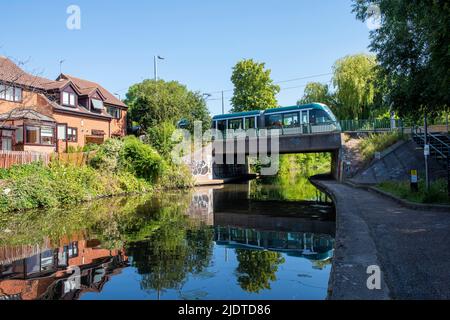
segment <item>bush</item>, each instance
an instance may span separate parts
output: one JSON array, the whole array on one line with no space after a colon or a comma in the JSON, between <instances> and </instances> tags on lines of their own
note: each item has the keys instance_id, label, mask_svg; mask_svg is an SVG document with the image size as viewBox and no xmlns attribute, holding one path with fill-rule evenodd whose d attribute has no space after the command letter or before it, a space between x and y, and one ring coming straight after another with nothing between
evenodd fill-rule
<instances>
[{"instance_id":1,"label":"bush","mask_svg":"<svg viewBox=\"0 0 450 320\"><path fill-rule=\"evenodd\" d=\"M160 188L165 189L180 189L192 187L194 186L194 182L190 168L186 165L183 164L179 165L165 163L162 175L160 181L159 179L159 184Z\"/></svg>"},{"instance_id":2,"label":"bush","mask_svg":"<svg viewBox=\"0 0 450 320\"><path fill-rule=\"evenodd\" d=\"M87 166L61 165L53 162L48 168L39 163L29 165L15 166L7 170L0 170L1 183L0 188L0 212L4 212L36 208L73 204L94 199L100 197L118 195L126 193L141 193L151 191L152 187L147 181L140 179L129 173L114 174L97 170Z\"/></svg>"},{"instance_id":3,"label":"bush","mask_svg":"<svg viewBox=\"0 0 450 320\"><path fill-rule=\"evenodd\" d=\"M366 138L362 139L361 143L359 145L360 151L364 161L368 161L372 160L376 152L380 152L386 149L401 139L401 134L398 132L388 132L390 133L376 134L371 134Z\"/></svg>"},{"instance_id":4,"label":"bush","mask_svg":"<svg viewBox=\"0 0 450 320\"><path fill-rule=\"evenodd\" d=\"M167 159L169 157L172 150L175 144L172 140L172 135L176 129L172 123L168 122L164 122L157 126L152 127L147 130L147 134L145 138L145 142L147 143L157 150L161 156Z\"/></svg>"},{"instance_id":5,"label":"bush","mask_svg":"<svg viewBox=\"0 0 450 320\"><path fill-rule=\"evenodd\" d=\"M135 137L133 136L129 136L124 139L124 144L120 154L120 163L121 167L137 176L137 177L142 178L150 182L155 182L163 170L163 161L159 154L151 147L145 144Z\"/></svg>"},{"instance_id":6,"label":"bush","mask_svg":"<svg viewBox=\"0 0 450 320\"><path fill-rule=\"evenodd\" d=\"M89 162L90 166L96 169L112 172L118 171L119 167L120 154L124 146L123 141L118 139L108 139L105 143L98 147L96 154Z\"/></svg>"},{"instance_id":7,"label":"bush","mask_svg":"<svg viewBox=\"0 0 450 320\"><path fill-rule=\"evenodd\" d=\"M442 203L446 204L450 203L450 198L448 197L447 186L447 182L445 179L441 179L434 181L430 184L430 188L427 192L424 179L419 180L419 192L412 192L408 181L387 181L380 184L378 186L380 189L404 199L414 202L423 203Z\"/></svg>"}]
</instances>

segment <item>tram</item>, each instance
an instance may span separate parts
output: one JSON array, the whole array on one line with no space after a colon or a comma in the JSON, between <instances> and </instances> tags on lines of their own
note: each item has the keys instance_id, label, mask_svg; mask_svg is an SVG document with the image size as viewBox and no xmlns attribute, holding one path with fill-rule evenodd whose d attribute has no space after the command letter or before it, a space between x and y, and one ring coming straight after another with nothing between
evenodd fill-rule
<instances>
[{"instance_id":1,"label":"tram","mask_svg":"<svg viewBox=\"0 0 450 320\"><path fill-rule=\"evenodd\" d=\"M341 128L335 116L332 112L329 107L324 104L318 103L312 103L310 104L269 109L262 111L257 110L251 111L214 116L212 120L212 129L216 129L225 132L226 130L273 129L280 129L283 134L310 134L326 132L340 132Z\"/></svg>"}]
</instances>

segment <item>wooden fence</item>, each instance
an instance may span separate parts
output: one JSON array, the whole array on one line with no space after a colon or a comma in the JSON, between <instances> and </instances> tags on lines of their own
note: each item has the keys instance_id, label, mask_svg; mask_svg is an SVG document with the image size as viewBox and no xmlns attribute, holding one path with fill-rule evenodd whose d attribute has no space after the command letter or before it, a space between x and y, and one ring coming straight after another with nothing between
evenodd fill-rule
<instances>
[{"instance_id":1,"label":"wooden fence","mask_svg":"<svg viewBox=\"0 0 450 320\"><path fill-rule=\"evenodd\" d=\"M29 164L35 162L41 162L45 165L48 165L52 161L57 161L63 164L71 164L77 166L81 166L86 165L95 153L94 152L86 153L81 152L79 153L64 153L56 154L58 153L50 154L26 151L0 151L0 168L7 169L15 165L20 165Z\"/></svg>"},{"instance_id":2,"label":"wooden fence","mask_svg":"<svg viewBox=\"0 0 450 320\"><path fill-rule=\"evenodd\" d=\"M51 155L49 154L35 152L21 151L0 151L0 168L5 168L5 169L9 168L14 165L19 165L28 164L39 161L44 163L46 166L51 160Z\"/></svg>"}]
</instances>

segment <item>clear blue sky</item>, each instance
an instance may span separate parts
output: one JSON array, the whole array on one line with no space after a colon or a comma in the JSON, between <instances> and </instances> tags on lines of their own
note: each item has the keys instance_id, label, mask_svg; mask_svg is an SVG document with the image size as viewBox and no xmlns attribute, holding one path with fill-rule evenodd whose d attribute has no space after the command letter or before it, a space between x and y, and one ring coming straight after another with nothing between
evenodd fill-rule
<instances>
[{"instance_id":1,"label":"clear blue sky","mask_svg":"<svg viewBox=\"0 0 450 320\"><path fill-rule=\"evenodd\" d=\"M23 60L30 59L25 68L30 71L38 70L44 77L55 78L59 72L59 60L64 59L63 72L101 83L112 92L118 92L124 96L129 86L144 79L153 77L153 55L158 54L166 58L159 66L160 77L166 80L176 80L187 85L189 89L207 92L232 89L230 79L232 66L241 58L252 58L265 63L272 71L272 79L278 81L331 72L331 68L335 60L348 54L367 52L369 31L365 24L356 20L351 12L351 0L203 0L126 1L88 0L55 1L49 0L17 0L2 2L0 14L0 54ZM303 85L310 80L300 80L279 84L284 88L278 96L279 105L292 105L303 95L303 88L290 88ZM66 28L67 6L75 4L81 8L81 30L71 31ZM221 113L221 101L212 99L208 104L211 114ZM330 81L330 75L311 79L325 82ZM224 97L229 98L233 92L226 92ZM226 110L230 107L227 99ZM220 98L218 94L211 99Z\"/></svg>"}]
</instances>

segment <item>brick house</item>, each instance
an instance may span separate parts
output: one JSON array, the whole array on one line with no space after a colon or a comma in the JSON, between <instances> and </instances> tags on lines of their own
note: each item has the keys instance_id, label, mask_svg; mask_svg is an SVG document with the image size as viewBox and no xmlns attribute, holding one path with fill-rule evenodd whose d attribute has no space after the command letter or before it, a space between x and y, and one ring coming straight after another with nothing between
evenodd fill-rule
<instances>
[{"instance_id":1,"label":"brick house","mask_svg":"<svg viewBox=\"0 0 450 320\"><path fill-rule=\"evenodd\" d=\"M99 144L112 137L118 137L126 135L126 123L127 106L102 86L96 83L68 75L62 74L55 80L50 80L27 73L8 58L0 57L0 150L29 151L35 151L47 153L58 152L65 152L70 146L81 147L89 143L95 143Z\"/></svg>"}]
</instances>

